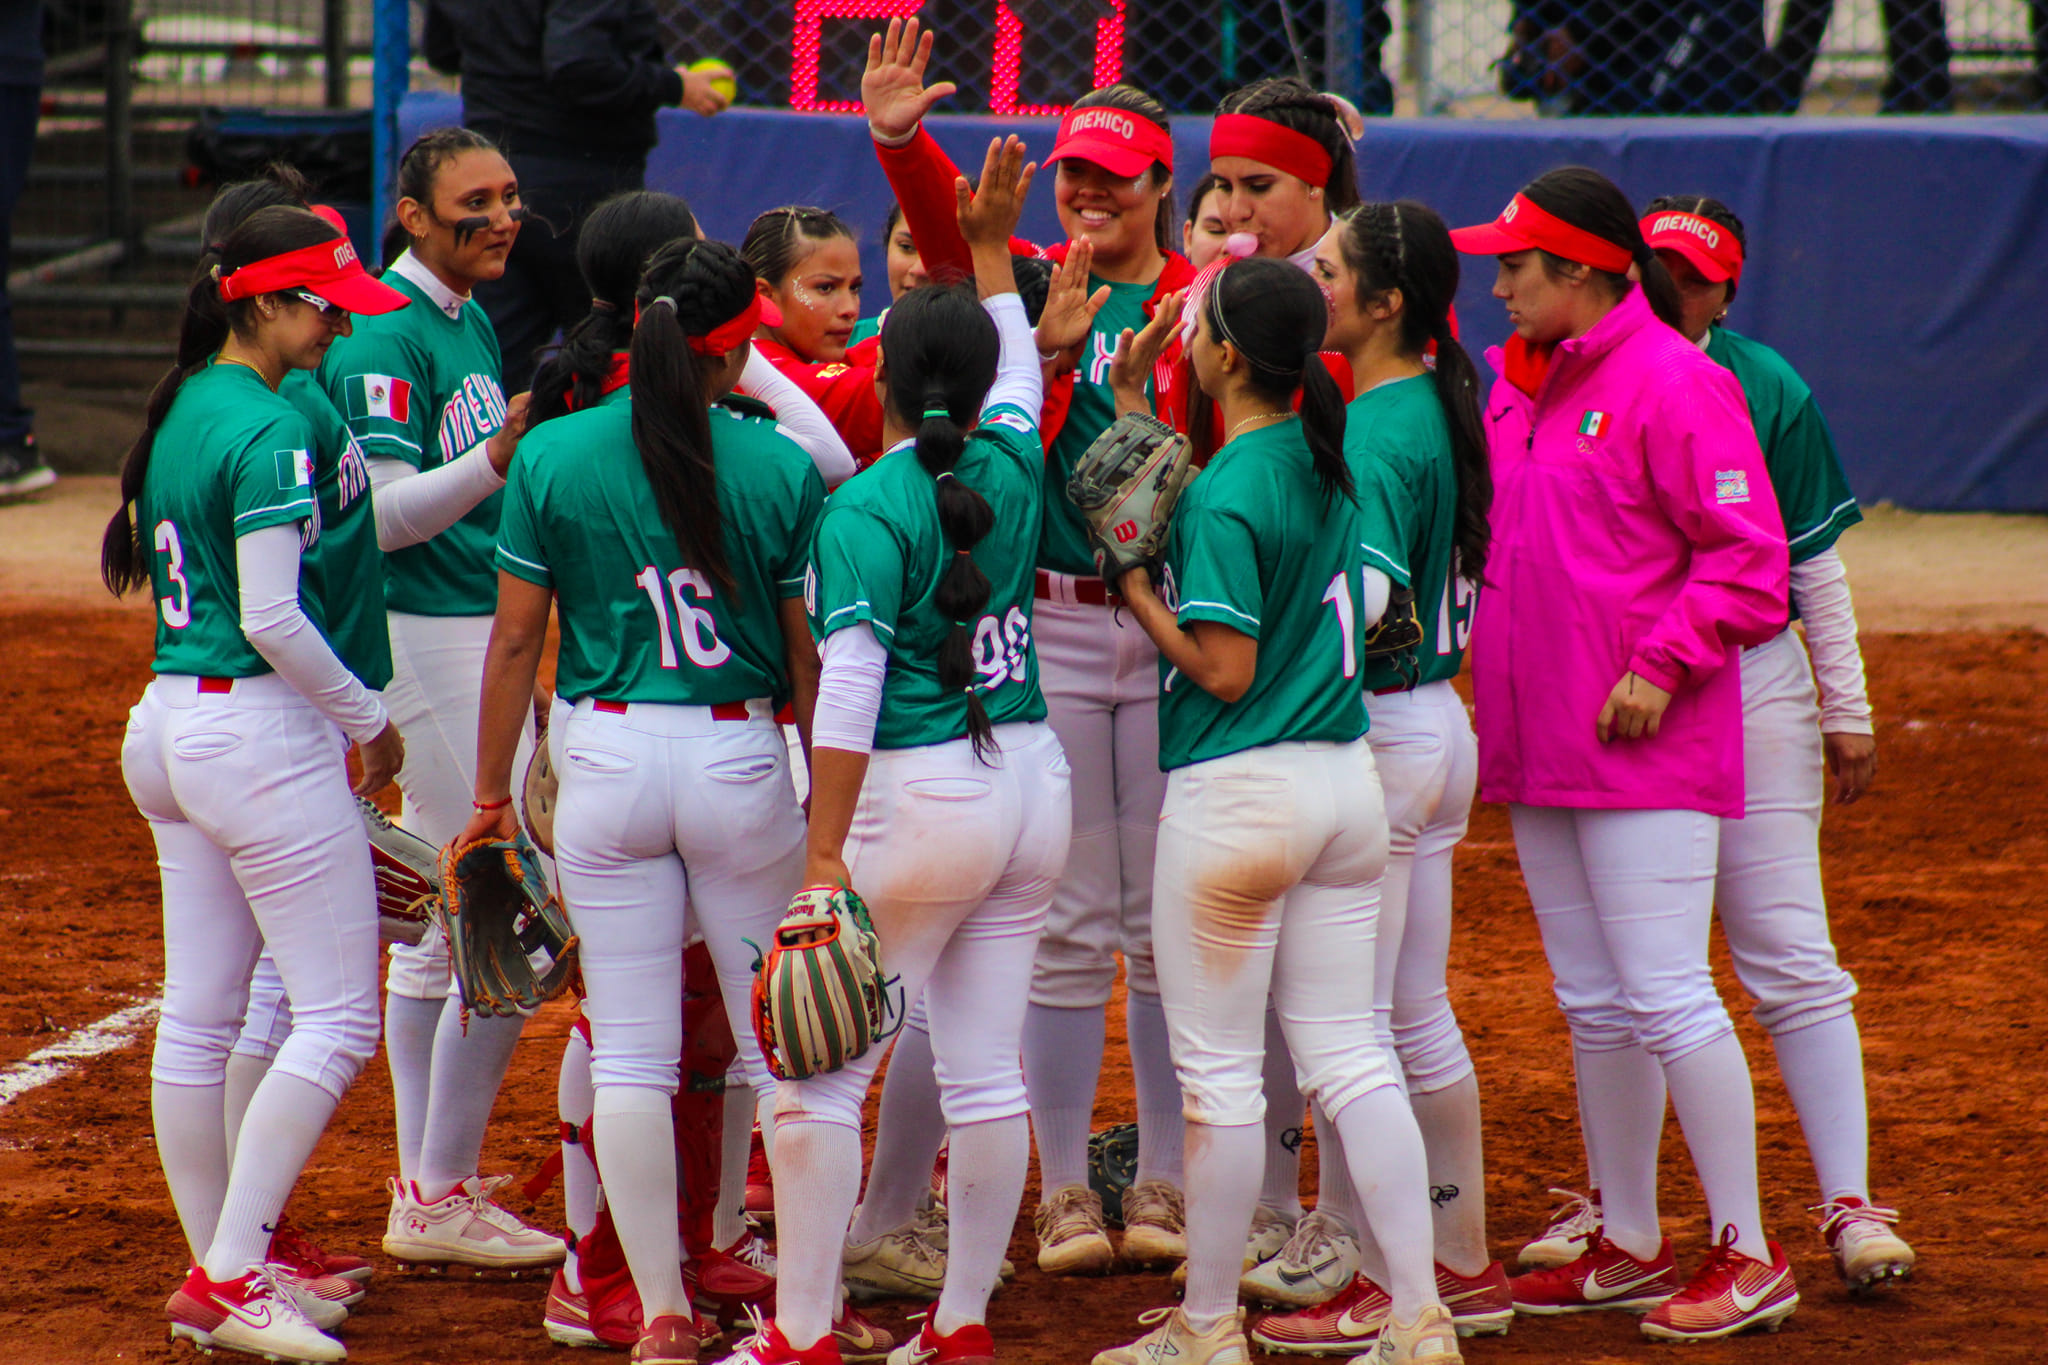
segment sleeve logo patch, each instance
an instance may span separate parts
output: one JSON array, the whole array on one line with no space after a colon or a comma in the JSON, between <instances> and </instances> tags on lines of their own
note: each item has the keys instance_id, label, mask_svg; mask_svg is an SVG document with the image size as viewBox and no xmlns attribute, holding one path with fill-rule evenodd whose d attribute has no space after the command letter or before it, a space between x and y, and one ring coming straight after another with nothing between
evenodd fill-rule
<instances>
[{"instance_id":1,"label":"sleeve logo patch","mask_svg":"<svg viewBox=\"0 0 2048 1365\"><path fill-rule=\"evenodd\" d=\"M1031 420L1016 411L997 411L987 416L984 420L985 425L1009 427L1025 435L1031 435L1036 429Z\"/></svg>"},{"instance_id":2,"label":"sleeve logo patch","mask_svg":"<svg viewBox=\"0 0 2048 1365\"><path fill-rule=\"evenodd\" d=\"M1751 497L1747 470L1716 470L1714 474L1716 503L1721 505L1748 503Z\"/></svg>"},{"instance_id":3,"label":"sleeve logo patch","mask_svg":"<svg viewBox=\"0 0 2048 1365\"><path fill-rule=\"evenodd\" d=\"M277 483L280 491L290 491L297 488L310 487L312 480L312 464L309 450L299 449L295 450L280 450L273 453Z\"/></svg>"},{"instance_id":4,"label":"sleeve logo patch","mask_svg":"<svg viewBox=\"0 0 2048 1365\"><path fill-rule=\"evenodd\" d=\"M409 398L411 386L407 381L386 375L364 374L350 379L346 391L348 417L352 420L378 418L403 423L409 421Z\"/></svg>"},{"instance_id":5,"label":"sleeve logo patch","mask_svg":"<svg viewBox=\"0 0 2048 1365\"><path fill-rule=\"evenodd\" d=\"M1594 410L1588 410L1584 413L1579 429L1579 434L1590 437L1602 437L1611 429L1611 414Z\"/></svg>"}]
</instances>

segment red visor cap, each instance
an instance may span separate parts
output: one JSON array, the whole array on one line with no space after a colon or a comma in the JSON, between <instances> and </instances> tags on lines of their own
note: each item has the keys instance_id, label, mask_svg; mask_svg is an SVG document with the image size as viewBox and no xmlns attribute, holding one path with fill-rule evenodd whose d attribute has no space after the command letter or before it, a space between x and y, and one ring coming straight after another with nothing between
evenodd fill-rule
<instances>
[{"instance_id":1,"label":"red visor cap","mask_svg":"<svg viewBox=\"0 0 2048 1365\"><path fill-rule=\"evenodd\" d=\"M1566 223L1518 192L1493 223L1451 230L1450 236L1456 250L1466 254L1499 256L1534 249L1543 249L1560 258L1612 273L1626 273L1633 259L1628 248Z\"/></svg>"},{"instance_id":2,"label":"red visor cap","mask_svg":"<svg viewBox=\"0 0 2048 1365\"><path fill-rule=\"evenodd\" d=\"M1120 177L1135 178L1159 162L1170 174L1173 161L1172 134L1150 120L1123 110L1104 107L1072 108L1062 119L1052 153L1046 158L1047 164L1070 158L1089 161Z\"/></svg>"},{"instance_id":3,"label":"red visor cap","mask_svg":"<svg viewBox=\"0 0 2048 1365\"><path fill-rule=\"evenodd\" d=\"M405 295L367 275L346 236L253 262L219 278L222 300L229 301L285 290L302 289L355 314L378 315L396 311L411 302Z\"/></svg>"},{"instance_id":4,"label":"red visor cap","mask_svg":"<svg viewBox=\"0 0 2048 1365\"><path fill-rule=\"evenodd\" d=\"M1654 250L1672 250L1683 256L1710 282L1739 282L1743 264L1743 248L1732 231L1699 215L1675 211L1662 211L1642 217L1640 225L1647 243Z\"/></svg>"}]
</instances>

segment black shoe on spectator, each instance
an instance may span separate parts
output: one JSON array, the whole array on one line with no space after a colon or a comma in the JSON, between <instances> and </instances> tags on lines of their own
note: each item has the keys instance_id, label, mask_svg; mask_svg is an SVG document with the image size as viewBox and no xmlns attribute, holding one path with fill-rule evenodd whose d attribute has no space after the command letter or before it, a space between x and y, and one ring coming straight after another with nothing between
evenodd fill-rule
<instances>
[{"instance_id":1,"label":"black shoe on spectator","mask_svg":"<svg viewBox=\"0 0 2048 1365\"><path fill-rule=\"evenodd\" d=\"M14 497L49 487L57 481L57 475L42 459L34 438L31 434L19 442L0 443L0 498Z\"/></svg>"}]
</instances>

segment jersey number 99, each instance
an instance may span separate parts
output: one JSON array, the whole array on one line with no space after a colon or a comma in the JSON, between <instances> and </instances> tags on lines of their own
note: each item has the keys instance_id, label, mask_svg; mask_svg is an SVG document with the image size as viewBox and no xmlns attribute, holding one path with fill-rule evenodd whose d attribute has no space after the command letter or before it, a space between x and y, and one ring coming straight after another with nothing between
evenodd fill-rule
<instances>
[{"instance_id":1,"label":"jersey number 99","mask_svg":"<svg viewBox=\"0 0 2048 1365\"><path fill-rule=\"evenodd\" d=\"M1030 647L1030 623L1019 607L1012 606L1001 620L992 615L982 617L977 623L972 644L973 662L983 690L994 690L1007 680L1021 682L1025 679L1028 652Z\"/></svg>"},{"instance_id":2,"label":"jersey number 99","mask_svg":"<svg viewBox=\"0 0 2048 1365\"><path fill-rule=\"evenodd\" d=\"M707 602L713 597L711 585L702 573L688 568L673 570L664 578L655 566L645 566L633 581L645 591L655 609L659 623L660 662L664 669L678 668L676 641L671 629L670 606L672 602L683 648L690 662L702 668L714 668L732 658L732 649L716 636L715 620L709 611L688 600L685 593Z\"/></svg>"}]
</instances>

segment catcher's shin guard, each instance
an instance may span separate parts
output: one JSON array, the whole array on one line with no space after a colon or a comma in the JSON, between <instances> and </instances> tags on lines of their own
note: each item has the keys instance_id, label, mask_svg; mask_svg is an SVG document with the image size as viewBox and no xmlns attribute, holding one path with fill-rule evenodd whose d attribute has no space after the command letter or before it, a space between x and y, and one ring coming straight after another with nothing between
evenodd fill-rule
<instances>
[{"instance_id":1,"label":"catcher's shin guard","mask_svg":"<svg viewBox=\"0 0 2048 1365\"><path fill-rule=\"evenodd\" d=\"M713 1222L720 1188L725 1076L737 1055L737 1046L722 999L717 975L708 949L701 942L687 948L684 955L683 1052L679 1086L672 1103L678 1170L679 1214L683 1244L693 1259L714 1250Z\"/></svg>"}]
</instances>

